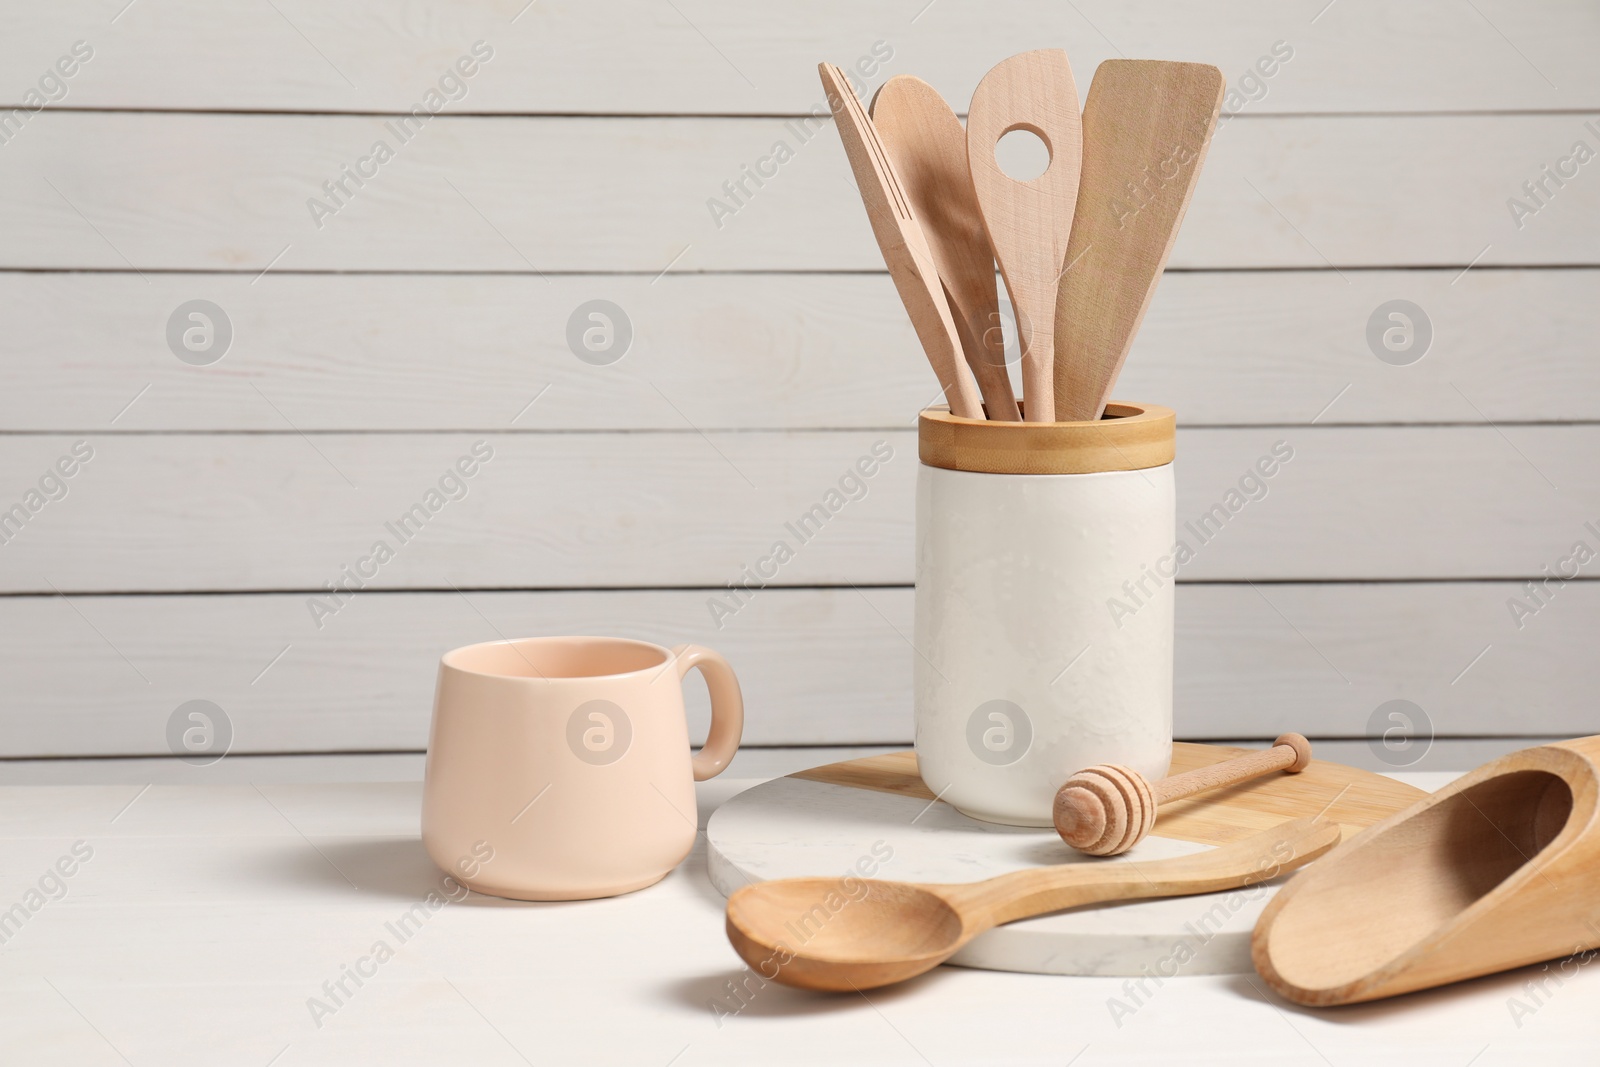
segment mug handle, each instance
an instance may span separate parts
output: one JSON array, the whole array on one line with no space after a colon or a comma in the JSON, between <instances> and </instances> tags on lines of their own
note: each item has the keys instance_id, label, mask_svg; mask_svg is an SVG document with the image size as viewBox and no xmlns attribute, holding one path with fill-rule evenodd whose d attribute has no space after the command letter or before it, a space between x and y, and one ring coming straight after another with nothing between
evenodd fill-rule
<instances>
[{"instance_id":1,"label":"mug handle","mask_svg":"<svg viewBox=\"0 0 1600 1067\"><path fill-rule=\"evenodd\" d=\"M744 721L744 707L740 686L730 665L719 653L698 645L684 644L671 649L680 683L690 670L698 668L705 680L710 696L712 717L708 737L701 750L691 759L694 781L705 781L724 771L739 747Z\"/></svg>"}]
</instances>

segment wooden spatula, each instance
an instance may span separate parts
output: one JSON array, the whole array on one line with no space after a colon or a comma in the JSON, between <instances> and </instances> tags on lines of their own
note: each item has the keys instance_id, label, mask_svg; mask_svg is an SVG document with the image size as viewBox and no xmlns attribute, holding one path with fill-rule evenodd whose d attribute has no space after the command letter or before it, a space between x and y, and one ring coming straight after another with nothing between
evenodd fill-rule
<instances>
[{"instance_id":1,"label":"wooden spatula","mask_svg":"<svg viewBox=\"0 0 1600 1067\"><path fill-rule=\"evenodd\" d=\"M875 236L897 290L955 415L973 419L984 419L980 396L971 372L961 353L961 345L928 243L872 123L855 92L839 68L823 62L818 70Z\"/></svg>"},{"instance_id":2,"label":"wooden spatula","mask_svg":"<svg viewBox=\"0 0 1600 1067\"><path fill-rule=\"evenodd\" d=\"M1058 421L1094 420L1100 418L1165 265L1188 204L1216 124L1225 84L1219 69L1205 64L1111 59L1098 66L1089 91L1082 120L1083 162L1072 231L1055 305L1054 409Z\"/></svg>"},{"instance_id":3,"label":"wooden spatula","mask_svg":"<svg viewBox=\"0 0 1600 1067\"><path fill-rule=\"evenodd\" d=\"M969 169L988 233L1015 312L1022 351L1023 413L1027 421L1054 421L1053 339L1057 285L1064 262L1077 201L1083 146L1077 93L1065 52L1053 49L1021 53L998 64L982 79L971 100L967 128ZM1018 181L1005 174L994 156L999 139L1013 130L1027 130L1042 139L1051 154L1048 169L1030 181Z\"/></svg>"},{"instance_id":4,"label":"wooden spatula","mask_svg":"<svg viewBox=\"0 0 1600 1067\"><path fill-rule=\"evenodd\" d=\"M1017 421L1021 418L1007 372L999 317L995 259L973 188L967 162L966 132L959 118L931 85L911 75L897 75L885 83L874 97L870 114L929 245L943 283L965 357L976 378L991 420Z\"/></svg>"}]
</instances>

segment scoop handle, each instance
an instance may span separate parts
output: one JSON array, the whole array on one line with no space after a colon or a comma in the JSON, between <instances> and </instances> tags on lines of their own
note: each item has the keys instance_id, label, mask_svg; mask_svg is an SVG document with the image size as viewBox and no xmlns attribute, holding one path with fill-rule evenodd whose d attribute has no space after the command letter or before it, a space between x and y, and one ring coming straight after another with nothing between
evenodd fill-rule
<instances>
[{"instance_id":1,"label":"scoop handle","mask_svg":"<svg viewBox=\"0 0 1600 1067\"><path fill-rule=\"evenodd\" d=\"M967 939L991 927L1068 908L1114 900L1191 895L1254 885L1295 869L1333 848L1341 838L1338 824L1318 818L1301 818L1283 823L1229 844L1192 855L1146 862L1126 861L1090 861L1018 871L975 883L931 887L963 914Z\"/></svg>"}]
</instances>

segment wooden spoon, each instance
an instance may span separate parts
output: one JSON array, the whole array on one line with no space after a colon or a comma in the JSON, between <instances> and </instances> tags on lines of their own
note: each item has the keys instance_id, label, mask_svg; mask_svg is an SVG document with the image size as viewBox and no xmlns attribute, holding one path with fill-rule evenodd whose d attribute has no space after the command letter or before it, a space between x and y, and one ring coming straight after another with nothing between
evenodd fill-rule
<instances>
[{"instance_id":1,"label":"wooden spoon","mask_svg":"<svg viewBox=\"0 0 1600 1067\"><path fill-rule=\"evenodd\" d=\"M833 991L859 990L895 983L923 973L943 963L976 936L998 925L1072 907L1107 901L1206 893L1256 884L1298 867L1336 846L1341 835L1337 823L1303 817L1224 846L1193 855L1148 862L1086 862L1018 871L968 884L922 884L842 878L793 878L755 884L738 889L727 901L726 932L735 949L762 977L797 987Z\"/></svg>"},{"instance_id":2,"label":"wooden spoon","mask_svg":"<svg viewBox=\"0 0 1600 1067\"><path fill-rule=\"evenodd\" d=\"M965 418L984 420L981 398L971 372L961 354L960 342L927 240L873 124L841 69L825 63L819 65L820 76L876 239L892 279L949 402L952 413Z\"/></svg>"},{"instance_id":3,"label":"wooden spoon","mask_svg":"<svg viewBox=\"0 0 1600 1067\"><path fill-rule=\"evenodd\" d=\"M1017 421L1021 418L1006 368L1003 336L1000 329L995 260L968 170L966 133L959 119L933 87L915 76L897 75L880 87L872 102L871 116L925 235L945 290L967 363L972 368L991 420Z\"/></svg>"},{"instance_id":4,"label":"wooden spoon","mask_svg":"<svg viewBox=\"0 0 1600 1067\"><path fill-rule=\"evenodd\" d=\"M983 77L972 98L967 125L968 161L973 187L1015 312L1022 354L1023 410L1026 421L1055 422L1053 358L1056 291L1065 260L1077 200L1083 151L1082 124L1075 85L1065 52L1055 49L1026 52L1002 61ZM1006 175L996 159L995 147L1002 136L1018 129L1038 135L1050 152L1049 167L1036 178L1022 183Z\"/></svg>"},{"instance_id":5,"label":"wooden spoon","mask_svg":"<svg viewBox=\"0 0 1600 1067\"><path fill-rule=\"evenodd\" d=\"M1226 84L1218 68L1203 64L1134 60L1103 61L1094 75L1082 116L1083 162L1074 221L1055 304L1054 409L1061 421L1099 420L1164 268L1187 207L1216 124Z\"/></svg>"}]
</instances>

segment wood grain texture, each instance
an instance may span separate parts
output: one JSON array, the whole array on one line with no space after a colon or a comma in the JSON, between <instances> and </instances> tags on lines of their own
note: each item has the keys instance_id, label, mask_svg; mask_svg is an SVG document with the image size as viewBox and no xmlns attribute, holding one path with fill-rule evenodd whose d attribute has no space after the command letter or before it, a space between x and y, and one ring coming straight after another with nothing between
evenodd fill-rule
<instances>
[{"instance_id":1,"label":"wood grain texture","mask_svg":"<svg viewBox=\"0 0 1600 1067\"><path fill-rule=\"evenodd\" d=\"M658 643L691 640L721 650L734 663L749 697L750 744L910 743L912 591L897 589L766 589L719 629L706 606L714 590L388 593L361 593L318 631L302 595L0 597L0 679L13 698L0 756L166 754L164 724L177 706L193 698L216 701L234 720L236 752L422 750L438 656L450 647L499 636L584 632L632 636ZM1600 582L1570 585L1519 631L1506 611L1515 583L1274 586L1184 585L1177 590L1176 729L1185 738L1271 737L1295 726L1322 738L1355 738L1397 729L1414 740L1389 750L1351 741L1365 766L1431 766L1436 754L1462 748L1427 735L1503 737L1537 729L1570 736L1600 730L1590 694L1600 683L1600 665L1588 653L1590 636L1600 624ZM706 723L703 693L690 686L692 733L702 737ZM1467 754L1463 767L1489 758Z\"/></svg>"},{"instance_id":2,"label":"wood grain texture","mask_svg":"<svg viewBox=\"0 0 1600 1067\"><path fill-rule=\"evenodd\" d=\"M909 599L896 590L764 590L735 616L714 620L707 608L713 590L538 593L359 594L318 629L303 595L0 599L0 678L18 698L0 746L0 756L167 754L166 722L180 704L197 699L212 700L231 718L235 753L423 750L440 655L454 647L506 637L584 633L627 636L662 644L699 643L725 654L739 676L747 707L745 744L834 743L845 737L868 743L909 737L910 663L895 628L909 629ZM696 744L706 735L709 717L704 687L692 679L684 685Z\"/></svg>"},{"instance_id":3,"label":"wood grain texture","mask_svg":"<svg viewBox=\"0 0 1600 1067\"><path fill-rule=\"evenodd\" d=\"M1387 819L1333 853L1309 878L1294 880L1263 912L1252 937L1252 957L1263 978L1290 1001L1322 1007L1361 1002L1421 990L1560 957L1585 958L1600 942L1592 886L1600 867L1596 843L1600 783L1600 737L1593 736L1517 752L1495 760Z\"/></svg>"},{"instance_id":4,"label":"wood grain texture","mask_svg":"<svg viewBox=\"0 0 1600 1067\"><path fill-rule=\"evenodd\" d=\"M994 257L968 169L965 130L959 118L929 85L910 75L897 75L881 86L872 103L872 117L923 230L948 297L965 358L976 379L989 418L1014 422L1021 418L1006 365Z\"/></svg>"},{"instance_id":5,"label":"wood grain texture","mask_svg":"<svg viewBox=\"0 0 1600 1067\"><path fill-rule=\"evenodd\" d=\"M117 436L93 439L95 457L73 476L67 497L44 508L4 545L10 575L36 584L36 591L323 589L328 582L366 581L373 588L531 587L546 588L760 585L744 568L758 566L783 584L875 583L910 572L908 553L916 457L911 433L824 433L793 441L783 434L702 435L691 431L670 434L334 435ZM2 462L36 480L72 448L75 438L0 437ZM475 447L494 451L468 479L456 472Z\"/></svg>"},{"instance_id":6,"label":"wood grain texture","mask_svg":"<svg viewBox=\"0 0 1600 1067\"><path fill-rule=\"evenodd\" d=\"M828 764L792 773L786 777L871 790L930 801L937 799L920 777L915 752L908 750Z\"/></svg>"},{"instance_id":7,"label":"wood grain texture","mask_svg":"<svg viewBox=\"0 0 1600 1067\"><path fill-rule=\"evenodd\" d=\"M524 11L524 0L356 0L333 7L296 0L277 0L281 15L265 5L221 8L204 0L173 0L116 18L120 5L89 0L18 7L0 44L0 68L18 73L4 91L9 106L75 38L96 44L96 56L72 82L66 106L294 110L408 110L471 41L485 39L496 54L459 106L482 112L799 114L822 102L810 72L818 56L872 60L875 41L891 50L886 67L926 77L947 99L964 101L993 62L1048 41L1065 49L1082 70L1120 55L1214 63L1227 73L1243 114L1600 108L1600 77L1590 60L1598 36L1591 6L1579 0L1557 0L1532 6L1477 0L1477 9L1448 0L1414 0L1398 10L1380 0L1341 0L1334 11L1287 11L1271 0L1219 0L1202 8L1176 0L1149 0L1130 10L1111 4L1083 5L1083 18L1049 0L919 11L892 0L824 0L795 9L712 0L680 5L681 15L651 0L614 0L603 7L571 0L543 0ZM1273 64L1272 45L1281 40L1293 50L1288 63Z\"/></svg>"},{"instance_id":8,"label":"wood grain texture","mask_svg":"<svg viewBox=\"0 0 1600 1067\"><path fill-rule=\"evenodd\" d=\"M1348 836L1404 808L1425 795L1420 790L1358 768L1314 759L1302 773L1257 779L1201 796L1165 804L1151 834L1157 836L1216 845L1231 842L1289 819L1313 817L1321 813L1342 826ZM893 793L932 800L934 796L918 776L915 753L908 751L833 764L789 775L801 779ZM1210 766L1248 754L1249 750L1235 747L1174 742L1171 772L1177 774Z\"/></svg>"},{"instance_id":9,"label":"wood grain texture","mask_svg":"<svg viewBox=\"0 0 1600 1067\"><path fill-rule=\"evenodd\" d=\"M1053 361L1054 298L1070 234L1082 160L1082 121L1072 71L1064 50L1041 49L1006 58L987 73L973 93L967 127L968 163L977 200L1015 315L1021 355L1025 420L1033 422L1054 422ZM1042 141L1049 155L1045 171L1027 180L1017 180L1006 173L995 154L1001 137L1016 130L1032 134Z\"/></svg>"},{"instance_id":10,"label":"wood grain texture","mask_svg":"<svg viewBox=\"0 0 1600 1067\"><path fill-rule=\"evenodd\" d=\"M394 556L367 578L373 588L723 587L758 565L781 585L907 584L911 581L916 444L911 432L707 433L352 435L23 435L0 437L0 465L20 473L2 511L7 511L81 439L96 455L69 483L65 499L43 505L3 546L7 561L0 585L8 593L319 589L373 554L376 541L388 541ZM1178 538L1189 547L1182 578L1245 581L1534 578L1569 557L1596 518L1600 471L1588 458L1600 444L1600 427L1588 426L1179 430ZM464 486L440 483L480 439L496 452ZM402 538L386 527L408 514L412 532ZM434 512L417 534L418 504Z\"/></svg>"},{"instance_id":11,"label":"wood grain texture","mask_svg":"<svg viewBox=\"0 0 1600 1067\"><path fill-rule=\"evenodd\" d=\"M111 423L123 430L285 430L265 394L304 430L685 429L901 426L932 397L925 360L886 275L556 276L336 275L87 274L0 272L0 317L8 330L0 355L0 425L13 430L92 430ZM1600 335L1600 271L1474 270L1454 281L1459 271L1353 271L1347 285L1330 272L1168 273L1143 326L1118 393L1173 406L1185 424L1440 422L1600 421L1600 362L1591 358L1591 338ZM191 298L212 299L232 318L235 345L213 368L185 366L168 349L164 325L175 308ZM1374 309L1397 296L1417 302L1429 316L1436 336L1429 356L1406 368L1373 358L1361 334ZM581 303L611 299L631 318L635 344L623 359L604 368L583 363L568 347L566 323ZM548 384L550 392L518 414Z\"/></svg>"},{"instance_id":12,"label":"wood grain texture","mask_svg":"<svg viewBox=\"0 0 1600 1067\"><path fill-rule=\"evenodd\" d=\"M960 340L929 243L893 163L850 82L839 68L821 63L819 70L842 141L882 256L950 408L967 418L983 418L982 400L962 353Z\"/></svg>"},{"instance_id":13,"label":"wood grain texture","mask_svg":"<svg viewBox=\"0 0 1600 1067\"><path fill-rule=\"evenodd\" d=\"M941 408L924 409L918 419L918 453L922 464L945 469L1009 475L1083 474L1145 469L1173 462L1176 420L1172 410L1154 404L1118 403L1110 408L1106 419L1080 423L1048 422L1008 423L962 419Z\"/></svg>"},{"instance_id":14,"label":"wood grain texture","mask_svg":"<svg viewBox=\"0 0 1600 1067\"><path fill-rule=\"evenodd\" d=\"M1220 70L1204 64L1114 59L1100 65L1091 84L1083 114L1084 163L1072 229L1053 310L1057 351L1054 378L1056 418L1062 421L1098 420L1108 401L1158 284L1202 170L1226 87Z\"/></svg>"},{"instance_id":15,"label":"wood grain texture","mask_svg":"<svg viewBox=\"0 0 1600 1067\"><path fill-rule=\"evenodd\" d=\"M434 117L332 215L314 220L307 203L381 139L396 140L380 116L45 113L9 145L0 180L0 267L142 269L311 270L557 271L876 270L881 262L824 119L598 119ZM1288 117L1227 123L1217 138L1169 265L1184 268L1465 266L1586 265L1600 263L1600 182L1572 181L1518 230L1507 209L1507 197L1586 134L1585 115L1431 116ZM171 161L200 144L208 146L208 166L173 174ZM769 175L759 187L740 168L759 166ZM532 204L562 204L561 211L531 211ZM733 197L722 186L744 181Z\"/></svg>"}]
</instances>

